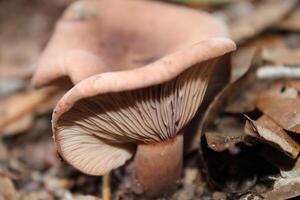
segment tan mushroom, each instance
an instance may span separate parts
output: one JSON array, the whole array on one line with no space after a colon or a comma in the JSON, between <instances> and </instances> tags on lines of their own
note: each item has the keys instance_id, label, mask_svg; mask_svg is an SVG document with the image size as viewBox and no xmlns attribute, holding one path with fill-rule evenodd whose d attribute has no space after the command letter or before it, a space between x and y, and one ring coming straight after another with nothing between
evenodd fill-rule
<instances>
[{"instance_id":1,"label":"tan mushroom","mask_svg":"<svg viewBox=\"0 0 300 200\"><path fill-rule=\"evenodd\" d=\"M109 0L105 1L86 1L78 2L66 11L65 17L59 22L55 34L44 53L43 64L38 69L43 74L49 74L38 85L48 83L58 77L69 76L76 84L59 102L54 110L52 123L55 141L60 155L70 164L84 173L95 175L103 175L116 168L121 166L135 154L134 159L137 179L147 196L152 197L168 193L174 189L181 172L183 147L183 135L182 130L195 114L203 99L210 78L216 70L228 67L228 54L236 48L234 42L226 37L226 31L223 26L205 13L158 2L148 1L122 0ZM72 12L80 7L90 14L78 20ZM75 51L80 53L76 56L68 56ZM75 27L80 24L78 32L74 33Z\"/></svg>"},{"instance_id":2,"label":"tan mushroom","mask_svg":"<svg viewBox=\"0 0 300 200\"><path fill-rule=\"evenodd\" d=\"M130 159L134 152L134 146L137 145L135 160L137 177L148 196L154 196L174 188L175 183L181 172L183 140L180 130L189 122L196 112L204 96L208 81L214 66L220 61L220 57L235 49L234 43L228 39L211 39L199 43L188 48L167 56L153 63L140 68L124 71L103 73L83 80L70 90L59 102L53 114L53 128L55 139L59 153L66 161L83 172L94 175L102 175L124 164L126 160Z\"/></svg>"},{"instance_id":3,"label":"tan mushroom","mask_svg":"<svg viewBox=\"0 0 300 200\"><path fill-rule=\"evenodd\" d=\"M97 73L135 68L142 66L172 52L176 49L187 46L208 38L227 35L226 29L222 25L207 14L202 12L157 2L153 2L129 0L87 0L74 2L64 13L62 17L57 24L53 35L39 59L37 63L37 68L32 81L34 86L39 87L51 84L61 78L65 77L69 77L74 84L85 78Z\"/></svg>"}]
</instances>

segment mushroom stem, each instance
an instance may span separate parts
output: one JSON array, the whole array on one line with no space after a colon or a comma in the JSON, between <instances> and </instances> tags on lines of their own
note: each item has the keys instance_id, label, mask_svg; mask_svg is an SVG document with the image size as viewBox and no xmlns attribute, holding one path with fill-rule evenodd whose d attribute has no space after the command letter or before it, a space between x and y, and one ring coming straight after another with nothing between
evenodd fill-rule
<instances>
[{"instance_id":1,"label":"mushroom stem","mask_svg":"<svg viewBox=\"0 0 300 200\"><path fill-rule=\"evenodd\" d=\"M138 144L137 151L135 156L135 160L136 176L138 181L141 185L144 192L146 196L151 197L156 197L160 195L165 195L170 193L176 188L176 184L180 176L182 167L183 147L183 138L182 134L178 134L176 137L159 143L145 144Z\"/></svg>"}]
</instances>

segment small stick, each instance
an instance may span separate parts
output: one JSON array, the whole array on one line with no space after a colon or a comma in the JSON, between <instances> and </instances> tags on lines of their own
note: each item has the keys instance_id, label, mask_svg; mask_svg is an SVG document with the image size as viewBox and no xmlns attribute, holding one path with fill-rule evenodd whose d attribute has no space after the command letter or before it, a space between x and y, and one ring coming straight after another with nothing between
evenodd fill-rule
<instances>
[{"instance_id":1,"label":"small stick","mask_svg":"<svg viewBox=\"0 0 300 200\"><path fill-rule=\"evenodd\" d=\"M110 180L110 173L106 174L102 177L102 192L103 200L111 200L111 195Z\"/></svg>"}]
</instances>

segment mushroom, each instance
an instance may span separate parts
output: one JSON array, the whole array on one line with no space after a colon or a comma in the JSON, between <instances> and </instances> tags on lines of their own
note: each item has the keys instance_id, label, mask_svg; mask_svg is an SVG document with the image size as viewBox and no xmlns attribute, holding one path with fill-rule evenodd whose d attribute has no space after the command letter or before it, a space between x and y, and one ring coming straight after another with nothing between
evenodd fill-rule
<instances>
[{"instance_id":1,"label":"mushroom","mask_svg":"<svg viewBox=\"0 0 300 200\"><path fill-rule=\"evenodd\" d=\"M210 79L216 72L228 67L228 54L236 48L234 42L228 38L224 27L207 14L202 12L165 4L160 2L125 0L109 0L105 1L84 1L75 3L75 5L83 5L88 10L92 10L93 14L81 21L62 19L57 28L55 35L46 51L52 48L51 60L64 59L69 58L67 54L77 48L80 52L84 52L97 59L87 56L83 58L79 56L73 58L78 59L75 63L71 58L69 63L46 65L39 69L49 71L48 81L55 76L69 76L76 85L66 93L58 103L53 113L52 126L55 142L59 153L64 160L82 172L92 175L103 175L121 166L134 156L134 161L137 179L143 191L149 197L155 197L164 194L168 194L176 188L176 183L180 176L183 156L183 129L195 114L203 99ZM77 23L86 23L86 30L78 29L78 34L72 32ZM64 30L68 33L63 36L57 35L59 30ZM55 47L60 41L64 41L63 47L59 48ZM82 38L77 38L82 32ZM82 45L84 37L86 44ZM86 61L86 66L80 63Z\"/></svg>"},{"instance_id":2,"label":"mushroom","mask_svg":"<svg viewBox=\"0 0 300 200\"><path fill-rule=\"evenodd\" d=\"M60 155L69 163L81 171L93 175L102 175L122 165L135 153L135 162L137 178L148 196L152 197L173 189L181 171L183 143L182 129L193 117L202 101L209 78L214 67L218 65L221 56L233 50L235 46L231 40L223 38L206 40L183 50L164 57L155 62L137 69L123 71L102 73L85 79L73 87L58 103L53 114L53 126L54 138ZM137 149L133 148L137 144Z\"/></svg>"}]
</instances>

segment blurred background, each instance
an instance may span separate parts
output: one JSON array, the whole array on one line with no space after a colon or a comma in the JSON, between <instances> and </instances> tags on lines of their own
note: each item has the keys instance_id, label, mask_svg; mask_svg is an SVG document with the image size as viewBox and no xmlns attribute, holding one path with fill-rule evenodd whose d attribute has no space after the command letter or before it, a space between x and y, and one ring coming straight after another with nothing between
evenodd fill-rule
<instances>
[{"instance_id":1,"label":"blurred background","mask_svg":"<svg viewBox=\"0 0 300 200\"><path fill-rule=\"evenodd\" d=\"M213 123L215 128L205 132L206 142L200 150L190 154L185 159L183 179L180 187L171 199L187 200L192 199L282 199L296 197L300 192L300 164L296 161L300 150L298 131L300 107L299 101L300 81L300 3L295 0L164 0L168 3L209 12L228 26L231 38L237 43L238 47L232 58L232 75L229 91L222 100L226 106L219 110L219 115ZM51 122L51 111L64 91L51 91L47 88L34 90L29 82L35 69L35 64L53 31L56 22L72 0L0 0L0 200L21 199L31 200L74 199L87 199L94 200L102 198L102 178L84 175L60 161L52 141ZM111 187L113 199L141 199L130 190L131 166L127 166L123 169L116 170L112 177ZM265 137L258 127L271 130L273 139ZM258 63L253 61L255 56L260 58ZM283 114L287 122L281 120ZM295 128L291 129L291 120ZM202 175L203 168L207 173ZM273 105L272 109L266 105ZM270 118L262 120L266 116Z\"/></svg>"}]
</instances>

